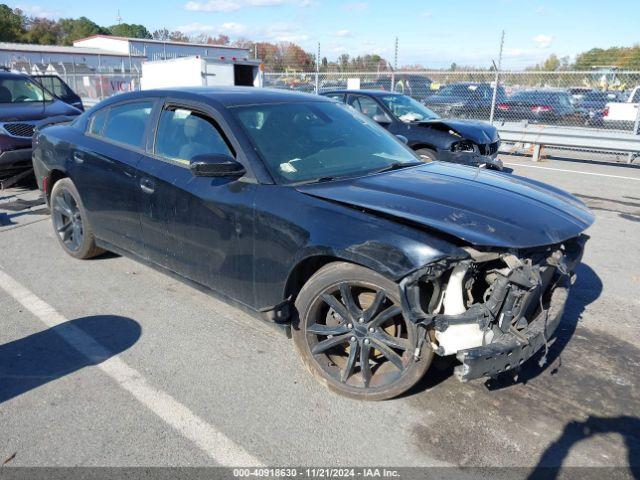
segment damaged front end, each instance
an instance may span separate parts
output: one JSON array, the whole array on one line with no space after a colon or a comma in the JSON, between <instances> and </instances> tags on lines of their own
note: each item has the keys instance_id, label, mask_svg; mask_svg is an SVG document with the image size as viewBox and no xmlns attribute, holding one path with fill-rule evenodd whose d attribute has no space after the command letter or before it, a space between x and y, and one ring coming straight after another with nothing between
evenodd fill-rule
<instances>
[{"instance_id":1,"label":"damaged front end","mask_svg":"<svg viewBox=\"0 0 640 480\"><path fill-rule=\"evenodd\" d=\"M448 259L428 265L405 278L400 284L404 311L411 321L426 328L425 340L438 355L455 355L463 363L454 370L461 382L494 375L516 369L542 348L547 346L561 319L569 288L574 279L573 271L581 259L588 236L580 235L557 245L542 248L517 251L480 251L470 247L463 248L467 255L464 259Z\"/></svg>"}]
</instances>

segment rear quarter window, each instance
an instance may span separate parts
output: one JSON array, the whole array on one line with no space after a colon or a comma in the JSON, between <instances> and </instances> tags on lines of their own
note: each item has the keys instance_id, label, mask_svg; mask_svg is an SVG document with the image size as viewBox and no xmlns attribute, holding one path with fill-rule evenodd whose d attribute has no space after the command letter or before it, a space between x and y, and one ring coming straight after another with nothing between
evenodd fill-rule
<instances>
[{"instance_id":1,"label":"rear quarter window","mask_svg":"<svg viewBox=\"0 0 640 480\"><path fill-rule=\"evenodd\" d=\"M103 109L93 114L90 120L89 124L88 133L95 135L101 135L108 115L109 109Z\"/></svg>"}]
</instances>

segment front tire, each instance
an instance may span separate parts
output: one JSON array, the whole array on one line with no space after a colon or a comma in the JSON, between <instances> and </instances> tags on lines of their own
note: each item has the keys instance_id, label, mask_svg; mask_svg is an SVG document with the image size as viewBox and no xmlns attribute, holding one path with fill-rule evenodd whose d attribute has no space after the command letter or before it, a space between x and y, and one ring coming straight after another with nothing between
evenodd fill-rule
<instances>
[{"instance_id":1,"label":"front tire","mask_svg":"<svg viewBox=\"0 0 640 480\"><path fill-rule=\"evenodd\" d=\"M316 379L333 391L351 398L366 400L383 400L395 397L409 389L422 378L432 361L433 353L428 344L424 344L419 360L415 360L414 353L422 333L416 325L406 320L402 314L397 284L366 268L348 263L336 262L327 265L314 274L304 286L296 299L298 321L293 332L294 341L304 363Z\"/></svg>"},{"instance_id":2,"label":"front tire","mask_svg":"<svg viewBox=\"0 0 640 480\"><path fill-rule=\"evenodd\" d=\"M79 194L72 180L68 178L63 178L56 182L51 192L50 202L51 208L51 217L55 235L63 250L72 257L80 259L87 259L97 256L105 251L96 246L95 239Z\"/></svg>"},{"instance_id":3,"label":"front tire","mask_svg":"<svg viewBox=\"0 0 640 480\"><path fill-rule=\"evenodd\" d=\"M420 157L421 158L423 162L430 162L437 161L437 155L435 151L431 149L427 148L420 148L415 151Z\"/></svg>"}]
</instances>

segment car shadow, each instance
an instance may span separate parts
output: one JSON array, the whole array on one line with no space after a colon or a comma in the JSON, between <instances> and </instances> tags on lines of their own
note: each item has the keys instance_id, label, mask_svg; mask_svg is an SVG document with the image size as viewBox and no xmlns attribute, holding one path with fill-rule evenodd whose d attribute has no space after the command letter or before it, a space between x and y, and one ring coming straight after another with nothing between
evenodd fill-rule
<instances>
[{"instance_id":1,"label":"car shadow","mask_svg":"<svg viewBox=\"0 0 640 480\"><path fill-rule=\"evenodd\" d=\"M488 390L497 390L520 383L524 384L551 368L551 374L555 374L560 366L561 354L575 332L578 323L586 307L600 297L603 286L601 281L595 271L585 264L581 263L576 269L576 282L571 288L562 319L554 337L553 343L549 346L544 363L541 361L545 354L543 350L537 353L518 370L499 375L492 379L486 380L485 385ZM401 397L410 396L435 387L452 376L455 366L460 365L455 356L441 357L435 356L433 363L425 376L415 385Z\"/></svg>"},{"instance_id":2,"label":"car shadow","mask_svg":"<svg viewBox=\"0 0 640 480\"><path fill-rule=\"evenodd\" d=\"M129 318L111 315L96 315L71 320L20 339L0 345L0 404L8 400L88 366L97 365L131 347L141 336L141 326L135 321Z\"/></svg>"},{"instance_id":3,"label":"car shadow","mask_svg":"<svg viewBox=\"0 0 640 480\"><path fill-rule=\"evenodd\" d=\"M563 476L561 471L563 462L574 445L597 435L615 433L620 435L624 441L627 449L628 465L632 478L640 479L640 419L632 416L604 417L590 416L584 421L572 421L566 424L560 436L545 449L536 466L528 477L528 480L554 479ZM603 472L597 474L598 478L602 478Z\"/></svg>"}]
</instances>

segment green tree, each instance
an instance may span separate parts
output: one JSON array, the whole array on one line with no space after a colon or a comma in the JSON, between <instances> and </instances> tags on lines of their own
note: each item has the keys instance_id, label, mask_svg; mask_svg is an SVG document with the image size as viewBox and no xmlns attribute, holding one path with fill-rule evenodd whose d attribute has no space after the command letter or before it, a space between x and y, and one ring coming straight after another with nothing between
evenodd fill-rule
<instances>
[{"instance_id":1,"label":"green tree","mask_svg":"<svg viewBox=\"0 0 640 480\"><path fill-rule=\"evenodd\" d=\"M18 9L13 10L5 4L0 4L0 41L11 42L19 42L22 38L25 32L25 18L21 11Z\"/></svg>"},{"instance_id":2,"label":"green tree","mask_svg":"<svg viewBox=\"0 0 640 480\"><path fill-rule=\"evenodd\" d=\"M85 17L81 17L77 19L69 18L61 19L59 23L62 35L61 40L62 45L72 45L74 41L86 37L97 34L110 34L109 30L102 27Z\"/></svg>"},{"instance_id":3,"label":"green tree","mask_svg":"<svg viewBox=\"0 0 640 480\"><path fill-rule=\"evenodd\" d=\"M151 39L152 36L145 26L138 24L134 24L120 23L122 24L113 25L107 28L112 35L124 37L146 39Z\"/></svg>"},{"instance_id":4,"label":"green tree","mask_svg":"<svg viewBox=\"0 0 640 480\"><path fill-rule=\"evenodd\" d=\"M61 39L61 29L59 23L50 19L39 17L35 17L27 20L26 31L22 37L22 41L33 44L50 45L56 45L60 43Z\"/></svg>"}]
</instances>

